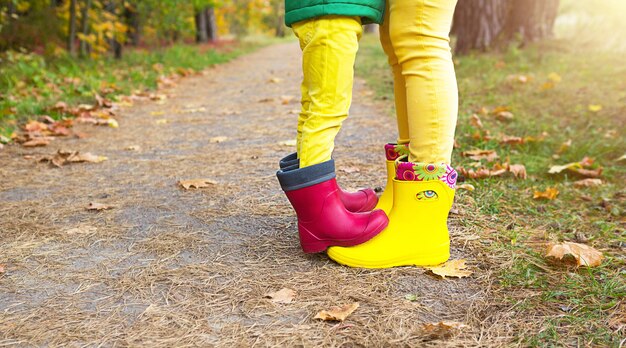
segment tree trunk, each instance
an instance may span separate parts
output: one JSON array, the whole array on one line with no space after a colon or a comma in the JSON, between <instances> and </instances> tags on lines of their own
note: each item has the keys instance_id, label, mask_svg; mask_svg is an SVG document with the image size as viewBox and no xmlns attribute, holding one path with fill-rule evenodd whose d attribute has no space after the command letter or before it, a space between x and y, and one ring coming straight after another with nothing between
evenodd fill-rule
<instances>
[{"instance_id":1,"label":"tree trunk","mask_svg":"<svg viewBox=\"0 0 626 348\"><path fill-rule=\"evenodd\" d=\"M195 15L196 37L196 43L204 43L208 42L207 16L206 9L197 9Z\"/></svg>"},{"instance_id":2,"label":"tree trunk","mask_svg":"<svg viewBox=\"0 0 626 348\"><path fill-rule=\"evenodd\" d=\"M285 37L285 22L284 24L285 16L284 1L280 0L276 2L276 6L275 13L277 14L276 18L276 22L275 33L276 37Z\"/></svg>"},{"instance_id":3,"label":"tree trunk","mask_svg":"<svg viewBox=\"0 0 626 348\"><path fill-rule=\"evenodd\" d=\"M81 12L81 31L84 36L87 36L89 33L89 9L91 8L91 4L92 0L85 0L85 2ZM87 57L89 49L88 44L85 40L80 40L80 57Z\"/></svg>"},{"instance_id":4,"label":"tree trunk","mask_svg":"<svg viewBox=\"0 0 626 348\"><path fill-rule=\"evenodd\" d=\"M70 14L69 21L69 31L67 45L67 49L69 53L73 56L76 52L75 42L76 36L76 0L70 0L70 6L69 10Z\"/></svg>"},{"instance_id":5,"label":"tree trunk","mask_svg":"<svg viewBox=\"0 0 626 348\"><path fill-rule=\"evenodd\" d=\"M508 41L512 40L518 37L522 40L522 44L535 41L547 37L551 37L553 33L552 29L557 15L559 4L559 0L512 0L510 12L504 30L504 39Z\"/></svg>"},{"instance_id":6,"label":"tree trunk","mask_svg":"<svg viewBox=\"0 0 626 348\"><path fill-rule=\"evenodd\" d=\"M215 14L215 10L213 6L208 6L204 11L206 18L206 29L208 40L211 42L217 41L218 37L217 21Z\"/></svg>"},{"instance_id":7,"label":"tree trunk","mask_svg":"<svg viewBox=\"0 0 626 348\"><path fill-rule=\"evenodd\" d=\"M459 0L454 17L452 32L458 38L455 49L456 53L466 53L473 49L484 50L495 45L506 45L519 37L523 44L543 38L551 36L559 5L559 0Z\"/></svg>"},{"instance_id":8,"label":"tree trunk","mask_svg":"<svg viewBox=\"0 0 626 348\"><path fill-rule=\"evenodd\" d=\"M125 18L129 29L127 32L127 42L134 46L138 46L140 42L141 32L141 24L140 17L138 12L137 5L133 2L131 2L130 5L125 8Z\"/></svg>"},{"instance_id":9,"label":"tree trunk","mask_svg":"<svg viewBox=\"0 0 626 348\"><path fill-rule=\"evenodd\" d=\"M466 53L473 49L486 50L494 41L503 29L510 0L459 0L454 16L452 32L457 38L455 49L456 53Z\"/></svg>"},{"instance_id":10,"label":"tree trunk","mask_svg":"<svg viewBox=\"0 0 626 348\"><path fill-rule=\"evenodd\" d=\"M112 39L109 40L109 43L113 51L115 59L121 59L122 57L123 51L123 47L116 37L117 34L114 31ZM105 10L110 13L114 16L116 15L116 5L114 1L110 1L105 5Z\"/></svg>"}]
</instances>

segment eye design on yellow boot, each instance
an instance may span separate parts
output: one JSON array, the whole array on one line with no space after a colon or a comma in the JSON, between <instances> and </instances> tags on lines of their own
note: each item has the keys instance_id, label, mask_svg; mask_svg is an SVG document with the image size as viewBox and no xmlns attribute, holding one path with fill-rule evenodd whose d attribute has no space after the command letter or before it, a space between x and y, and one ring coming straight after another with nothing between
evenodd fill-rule
<instances>
[{"instance_id":1,"label":"eye design on yellow boot","mask_svg":"<svg viewBox=\"0 0 626 348\"><path fill-rule=\"evenodd\" d=\"M422 191L418 193L417 192L416 199L422 201L434 200L438 199L438 195L435 191L429 190L425 190L427 191Z\"/></svg>"}]
</instances>

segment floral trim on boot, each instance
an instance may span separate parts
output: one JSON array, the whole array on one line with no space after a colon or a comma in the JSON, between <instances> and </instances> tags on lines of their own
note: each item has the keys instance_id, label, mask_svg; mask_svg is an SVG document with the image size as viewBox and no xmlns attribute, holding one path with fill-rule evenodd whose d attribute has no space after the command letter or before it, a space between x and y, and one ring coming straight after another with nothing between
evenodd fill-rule
<instances>
[{"instance_id":1,"label":"floral trim on boot","mask_svg":"<svg viewBox=\"0 0 626 348\"><path fill-rule=\"evenodd\" d=\"M456 171L449 165L444 163L435 164L429 163L418 163L406 162L406 156L401 156L396 162L396 180L413 181L419 181L440 180L449 186L450 188L455 189L455 187L458 175Z\"/></svg>"},{"instance_id":2,"label":"floral trim on boot","mask_svg":"<svg viewBox=\"0 0 626 348\"><path fill-rule=\"evenodd\" d=\"M394 161L400 157L403 156L407 156L409 155L409 151L408 144L395 144L389 143L385 145L385 151L386 159L389 161Z\"/></svg>"}]
</instances>

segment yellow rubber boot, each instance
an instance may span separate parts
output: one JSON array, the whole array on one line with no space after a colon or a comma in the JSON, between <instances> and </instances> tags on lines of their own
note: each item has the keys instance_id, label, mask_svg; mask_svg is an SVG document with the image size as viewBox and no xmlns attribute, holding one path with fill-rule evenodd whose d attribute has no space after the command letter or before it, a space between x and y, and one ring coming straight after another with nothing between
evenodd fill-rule
<instances>
[{"instance_id":1,"label":"yellow rubber boot","mask_svg":"<svg viewBox=\"0 0 626 348\"><path fill-rule=\"evenodd\" d=\"M386 168L387 174L387 181L385 189L378 202L375 209L381 209L388 215L390 214L393 204L393 180L395 176L395 160L401 156L409 154L408 144L393 144L389 143L385 145Z\"/></svg>"},{"instance_id":2,"label":"yellow rubber boot","mask_svg":"<svg viewBox=\"0 0 626 348\"><path fill-rule=\"evenodd\" d=\"M436 165L430 164L418 164L407 162L399 162L397 170L397 176L393 181L393 206L389 215L389 225L384 231L367 242L353 247L332 247L328 249L328 256L338 263L352 267L371 268L386 268L398 266L428 266L441 264L450 258L450 246L447 219L454 197L454 186L457 174L453 169L445 164Z\"/></svg>"}]
</instances>

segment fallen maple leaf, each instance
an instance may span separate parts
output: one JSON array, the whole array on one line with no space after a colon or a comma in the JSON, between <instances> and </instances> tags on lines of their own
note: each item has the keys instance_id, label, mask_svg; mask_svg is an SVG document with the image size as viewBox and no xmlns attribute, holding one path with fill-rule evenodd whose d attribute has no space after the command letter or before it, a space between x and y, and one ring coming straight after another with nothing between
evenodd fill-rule
<instances>
[{"instance_id":1,"label":"fallen maple leaf","mask_svg":"<svg viewBox=\"0 0 626 348\"><path fill-rule=\"evenodd\" d=\"M500 141L501 144L507 144L511 145L516 144L522 144L525 142L524 138L515 136L510 136L504 135Z\"/></svg>"},{"instance_id":2,"label":"fallen maple leaf","mask_svg":"<svg viewBox=\"0 0 626 348\"><path fill-rule=\"evenodd\" d=\"M426 323L422 324L422 332L426 335L431 339L439 339L446 338L450 337L461 330L469 327L463 323L442 321L437 323Z\"/></svg>"},{"instance_id":3,"label":"fallen maple leaf","mask_svg":"<svg viewBox=\"0 0 626 348\"><path fill-rule=\"evenodd\" d=\"M544 191L534 191L533 198L534 199L542 199L553 200L558 196L559 192L556 188L548 188Z\"/></svg>"},{"instance_id":4,"label":"fallen maple leaf","mask_svg":"<svg viewBox=\"0 0 626 348\"><path fill-rule=\"evenodd\" d=\"M573 183L574 186L579 188L584 187L593 187L602 185L603 183L601 179L593 178L588 178L586 179L578 180Z\"/></svg>"},{"instance_id":5,"label":"fallen maple leaf","mask_svg":"<svg viewBox=\"0 0 626 348\"><path fill-rule=\"evenodd\" d=\"M326 321L343 321L359 307L359 302L340 306L334 306L327 310L323 310L316 314L315 319L320 319Z\"/></svg>"},{"instance_id":6,"label":"fallen maple leaf","mask_svg":"<svg viewBox=\"0 0 626 348\"><path fill-rule=\"evenodd\" d=\"M204 188L212 186L217 184L217 182L213 180L209 179L192 179L190 180L180 180L179 183L184 189L188 190L192 187L197 188Z\"/></svg>"},{"instance_id":7,"label":"fallen maple leaf","mask_svg":"<svg viewBox=\"0 0 626 348\"><path fill-rule=\"evenodd\" d=\"M577 162L573 162L563 165L557 165L550 167L548 173L553 174L557 174L567 170L570 172L586 177L597 177L601 176L603 168L601 167L594 169L586 169L594 164L594 160L588 157L584 157L581 161Z\"/></svg>"},{"instance_id":8,"label":"fallen maple leaf","mask_svg":"<svg viewBox=\"0 0 626 348\"><path fill-rule=\"evenodd\" d=\"M285 304L291 303L296 295L296 292L293 290L288 288L284 288L280 290L267 294L263 297L269 298L272 302L276 303Z\"/></svg>"},{"instance_id":9,"label":"fallen maple leaf","mask_svg":"<svg viewBox=\"0 0 626 348\"><path fill-rule=\"evenodd\" d=\"M443 278L450 277L454 277L461 278L470 276L473 272L469 270L466 270L466 260L462 259L457 260L451 260L441 265L432 267L426 267L430 272Z\"/></svg>"},{"instance_id":10,"label":"fallen maple leaf","mask_svg":"<svg viewBox=\"0 0 626 348\"><path fill-rule=\"evenodd\" d=\"M94 202L90 202L86 208L86 210L93 211L99 211L112 209L114 207L100 203Z\"/></svg>"},{"instance_id":11,"label":"fallen maple leaf","mask_svg":"<svg viewBox=\"0 0 626 348\"><path fill-rule=\"evenodd\" d=\"M37 137L29 140L23 143L22 142L22 146L27 147L38 147L45 146L49 145L50 141L51 140L47 137Z\"/></svg>"},{"instance_id":12,"label":"fallen maple leaf","mask_svg":"<svg viewBox=\"0 0 626 348\"><path fill-rule=\"evenodd\" d=\"M475 190L475 187L473 185L466 183L462 184L460 184L455 187L458 189L462 189L470 191L470 192Z\"/></svg>"},{"instance_id":13,"label":"fallen maple leaf","mask_svg":"<svg viewBox=\"0 0 626 348\"><path fill-rule=\"evenodd\" d=\"M480 161L481 159L485 159L489 162L492 162L498 158L498 155L495 150L471 150L469 151L465 151L461 153L461 155L477 161Z\"/></svg>"},{"instance_id":14,"label":"fallen maple leaf","mask_svg":"<svg viewBox=\"0 0 626 348\"><path fill-rule=\"evenodd\" d=\"M546 257L553 257L559 260L564 261L565 256L568 255L572 256L576 261L577 266L587 266L592 267L599 266L604 258L602 253L596 249L587 245L570 242L565 242L558 244L550 244L547 250Z\"/></svg>"},{"instance_id":15,"label":"fallen maple leaf","mask_svg":"<svg viewBox=\"0 0 626 348\"><path fill-rule=\"evenodd\" d=\"M108 160L108 158L104 156L99 156L88 153L81 154L80 152L76 151L58 150L56 154L52 156L44 156L38 161L43 162L48 162L54 165L54 166L61 167L67 163L82 163L80 162L99 163Z\"/></svg>"},{"instance_id":16,"label":"fallen maple leaf","mask_svg":"<svg viewBox=\"0 0 626 348\"><path fill-rule=\"evenodd\" d=\"M513 173L516 178L525 179L527 178L527 172L525 166L521 164L509 164L511 165L507 165L507 170L512 173Z\"/></svg>"},{"instance_id":17,"label":"fallen maple leaf","mask_svg":"<svg viewBox=\"0 0 626 348\"><path fill-rule=\"evenodd\" d=\"M470 124L475 127L481 129L483 128L483 125L480 118L477 114L472 114L470 120Z\"/></svg>"},{"instance_id":18,"label":"fallen maple leaf","mask_svg":"<svg viewBox=\"0 0 626 348\"><path fill-rule=\"evenodd\" d=\"M496 118L499 122L500 121L504 122L513 120L514 116L510 111L501 111L496 114Z\"/></svg>"}]
</instances>

